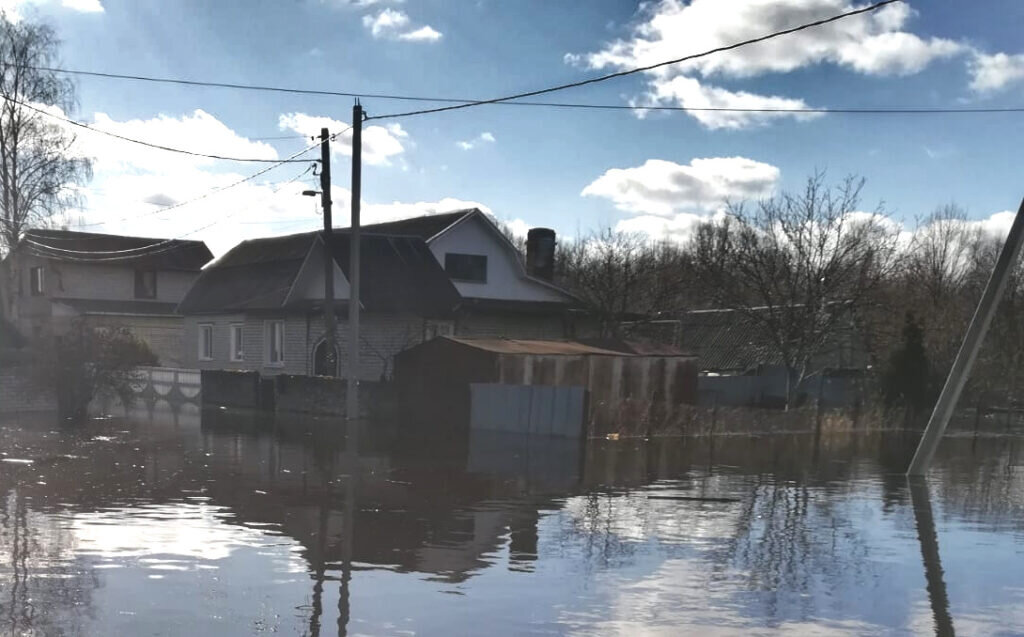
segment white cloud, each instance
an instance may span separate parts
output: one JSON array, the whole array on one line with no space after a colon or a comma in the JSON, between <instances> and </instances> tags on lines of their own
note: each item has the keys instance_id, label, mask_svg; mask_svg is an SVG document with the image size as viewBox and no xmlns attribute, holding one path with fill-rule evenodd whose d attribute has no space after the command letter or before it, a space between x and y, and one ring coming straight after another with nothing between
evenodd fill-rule
<instances>
[{"instance_id":1,"label":"white cloud","mask_svg":"<svg viewBox=\"0 0 1024 637\"><path fill-rule=\"evenodd\" d=\"M664 160L652 159L637 167L622 169L610 169L582 190L581 195L605 198L613 202L618 209L635 214L671 217L681 212L710 211L718 209L729 199L743 199L767 196L774 192L781 171L775 166L742 157L695 158L687 166Z\"/></svg>"},{"instance_id":2,"label":"white cloud","mask_svg":"<svg viewBox=\"0 0 1024 637\"><path fill-rule=\"evenodd\" d=\"M442 38L443 34L428 25L426 25L418 29L399 34L397 39L408 41L434 42Z\"/></svg>"},{"instance_id":3,"label":"white cloud","mask_svg":"<svg viewBox=\"0 0 1024 637\"><path fill-rule=\"evenodd\" d=\"M772 119L789 117L802 121L820 117L822 113L778 112L764 112L757 109L805 109L809 107L803 100L772 96L765 96L742 91L736 92L717 87L705 85L693 78L680 76L652 84L652 90L645 101L631 104L675 104L690 108L713 109L751 109L747 111L701 110L687 112L709 129L737 129L765 123Z\"/></svg>"},{"instance_id":4,"label":"white cloud","mask_svg":"<svg viewBox=\"0 0 1024 637\"><path fill-rule=\"evenodd\" d=\"M104 8L100 0L0 0L0 10L13 22L18 22L25 17L26 11L34 11L41 7L57 5L69 10L85 13L104 13Z\"/></svg>"},{"instance_id":5,"label":"white cloud","mask_svg":"<svg viewBox=\"0 0 1024 637\"><path fill-rule=\"evenodd\" d=\"M444 37L442 33L428 25L416 28L410 27L410 19L405 12L389 8L385 8L375 15L365 15L362 19L364 27L368 29L374 38L389 38L414 42L435 42Z\"/></svg>"},{"instance_id":6,"label":"white cloud","mask_svg":"<svg viewBox=\"0 0 1024 637\"><path fill-rule=\"evenodd\" d=\"M378 38L387 35L391 35L396 31L406 26L409 21L408 15L401 11L390 9L384 9L375 16L371 15L367 15L362 18L363 25L370 30L373 37Z\"/></svg>"},{"instance_id":7,"label":"white cloud","mask_svg":"<svg viewBox=\"0 0 1024 637\"><path fill-rule=\"evenodd\" d=\"M363 128L362 137L362 157L364 162L370 165L386 166L391 164L391 160L406 151L402 140L408 140L409 136L400 124L393 123L383 126L374 125ZM308 137L319 136L321 128L326 127L333 133L351 128L348 123L327 117L310 115L303 113L287 113L279 116L279 129L290 130ZM352 131L348 130L332 141L332 151L349 157L352 153Z\"/></svg>"},{"instance_id":8,"label":"white cloud","mask_svg":"<svg viewBox=\"0 0 1024 637\"><path fill-rule=\"evenodd\" d=\"M697 82L693 76L747 78L772 73L784 73L827 62L862 74L896 76L918 73L933 61L969 51L967 46L944 38L922 37L904 30L915 12L905 3L890 5L870 14L864 14L746 47L648 71L650 94L664 103L720 102L723 108L749 103L768 108L804 108L804 100L729 91ZM594 53L566 55L567 62L595 69L624 69L645 66L728 45L854 9L847 0L694 0L688 4L680 0L665 0L641 5L640 20L628 38L617 39ZM732 117L695 112L690 114L710 128L739 128L782 114L742 114Z\"/></svg>"},{"instance_id":9,"label":"white cloud","mask_svg":"<svg viewBox=\"0 0 1024 637\"><path fill-rule=\"evenodd\" d=\"M1000 90L1010 85L1024 80L1024 54L1008 55L1004 53L998 53L990 55L976 52L972 57L969 67L971 77L970 88L978 92L985 93Z\"/></svg>"},{"instance_id":10,"label":"white cloud","mask_svg":"<svg viewBox=\"0 0 1024 637\"><path fill-rule=\"evenodd\" d=\"M482 143L495 143L496 139L492 133L485 131L475 138L468 140L457 141L456 145L463 150L471 150Z\"/></svg>"}]
</instances>

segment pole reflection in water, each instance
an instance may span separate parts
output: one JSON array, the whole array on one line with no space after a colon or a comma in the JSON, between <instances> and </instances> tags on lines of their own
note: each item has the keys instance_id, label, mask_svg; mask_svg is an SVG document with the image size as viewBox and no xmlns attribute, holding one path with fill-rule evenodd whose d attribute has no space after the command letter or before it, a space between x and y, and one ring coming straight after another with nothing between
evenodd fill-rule
<instances>
[{"instance_id":1,"label":"pole reflection in water","mask_svg":"<svg viewBox=\"0 0 1024 637\"><path fill-rule=\"evenodd\" d=\"M927 589L935 626L935 634L939 637L953 637L955 633L939 550L938 538L933 516L929 488L924 478L919 476L908 476L908 488L915 519L927 584Z\"/></svg>"},{"instance_id":2,"label":"pole reflection in water","mask_svg":"<svg viewBox=\"0 0 1024 637\"><path fill-rule=\"evenodd\" d=\"M497 435L410 441L381 436L376 426L359 430L341 420L270 419L235 412L169 419L97 422L73 432L0 423L0 487L0 633L246 635L264 631L288 634L455 634L487 630L493 634L768 634L954 634L944 580L957 604L956 625L964 633L1024 632L1024 591L1017 575L1024 570L1024 491L1018 447L1005 438L949 438L940 449L930 495L942 506L945 562L941 567L928 490L906 482L901 472L914 448L898 434L733 436L710 439L575 441ZM923 557L927 587L919 579Z\"/></svg>"}]
</instances>

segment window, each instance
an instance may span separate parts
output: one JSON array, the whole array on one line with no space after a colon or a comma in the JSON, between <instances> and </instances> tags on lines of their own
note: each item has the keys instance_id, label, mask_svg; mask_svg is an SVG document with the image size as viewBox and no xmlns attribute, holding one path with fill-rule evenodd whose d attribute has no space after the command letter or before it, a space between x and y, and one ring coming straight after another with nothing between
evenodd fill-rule
<instances>
[{"instance_id":1,"label":"window","mask_svg":"<svg viewBox=\"0 0 1024 637\"><path fill-rule=\"evenodd\" d=\"M202 361L208 361L213 360L213 324L199 324L198 358Z\"/></svg>"},{"instance_id":2,"label":"window","mask_svg":"<svg viewBox=\"0 0 1024 637\"><path fill-rule=\"evenodd\" d=\"M430 340L439 336L454 336L454 324L450 321L433 321L429 320L425 322L424 329L424 340Z\"/></svg>"},{"instance_id":3,"label":"window","mask_svg":"<svg viewBox=\"0 0 1024 637\"><path fill-rule=\"evenodd\" d=\"M32 296L42 296L44 293L44 271L43 267L32 267L30 270L30 291Z\"/></svg>"},{"instance_id":4,"label":"window","mask_svg":"<svg viewBox=\"0 0 1024 637\"><path fill-rule=\"evenodd\" d=\"M445 253L445 271L452 279L469 282L487 283L487 257L483 255L477 255L453 253Z\"/></svg>"},{"instance_id":5,"label":"window","mask_svg":"<svg viewBox=\"0 0 1024 637\"><path fill-rule=\"evenodd\" d=\"M232 324L230 327L230 360L234 362L239 362L244 360L243 341L243 324Z\"/></svg>"},{"instance_id":6,"label":"window","mask_svg":"<svg viewBox=\"0 0 1024 637\"><path fill-rule=\"evenodd\" d=\"M157 295L157 274L155 270L135 270L135 298L155 299Z\"/></svg>"},{"instance_id":7,"label":"window","mask_svg":"<svg viewBox=\"0 0 1024 637\"><path fill-rule=\"evenodd\" d=\"M267 323L267 364L274 366L284 365L284 321L271 321Z\"/></svg>"}]
</instances>

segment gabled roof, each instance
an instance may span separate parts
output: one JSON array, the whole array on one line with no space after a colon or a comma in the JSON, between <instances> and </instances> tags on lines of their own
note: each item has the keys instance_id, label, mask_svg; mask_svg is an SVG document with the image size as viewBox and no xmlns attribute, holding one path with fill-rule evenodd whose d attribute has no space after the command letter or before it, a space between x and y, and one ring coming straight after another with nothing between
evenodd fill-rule
<instances>
[{"instance_id":1,"label":"gabled roof","mask_svg":"<svg viewBox=\"0 0 1024 637\"><path fill-rule=\"evenodd\" d=\"M227 313L253 310L310 309L321 302L308 300L286 303L304 262L315 242L321 241L319 232L244 241L204 270L178 307L181 314ZM361 284L360 305L368 311L394 312L407 311L429 316L450 313L460 300L457 292L423 241L415 237L366 233L361 236ZM335 261L346 277L350 276L348 230L335 230L332 242Z\"/></svg>"},{"instance_id":2,"label":"gabled roof","mask_svg":"<svg viewBox=\"0 0 1024 637\"><path fill-rule=\"evenodd\" d=\"M198 271L214 257L203 241L151 238L82 232L65 230L29 229L18 245L35 256L58 261L118 265L166 270Z\"/></svg>"},{"instance_id":3,"label":"gabled roof","mask_svg":"<svg viewBox=\"0 0 1024 637\"><path fill-rule=\"evenodd\" d=\"M427 241L440 234L468 215L479 212L475 207L447 213L428 215L395 221L362 226L362 230L367 232L414 236Z\"/></svg>"}]
</instances>

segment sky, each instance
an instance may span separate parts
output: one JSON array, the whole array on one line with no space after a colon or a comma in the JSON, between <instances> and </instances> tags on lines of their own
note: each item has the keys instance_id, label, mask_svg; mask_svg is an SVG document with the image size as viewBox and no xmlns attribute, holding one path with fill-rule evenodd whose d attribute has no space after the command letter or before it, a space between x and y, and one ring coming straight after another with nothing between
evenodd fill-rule
<instances>
[{"instance_id":1,"label":"sky","mask_svg":"<svg viewBox=\"0 0 1024 637\"><path fill-rule=\"evenodd\" d=\"M477 205L522 233L531 226L553 227L561 236L578 236L606 226L684 241L695 222L720 213L725 202L764 197L799 188L809 175L824 169L830 182L851 174L866 178L862 207L872 211L880 202L895 220L908 226L942 204L957 202L979 225L1005 231L1021 196L1018 157L1024 113L894 115L580 110L492 105L444 113L368 121L364 130L362 222L369 223ZM0 0L0 5L12 19L46 21L61 37L61 65L78 70L351 92L481 99L546 87L695 53L864 6L844 0L689 0L543 2L539 0L255 0L248 2L116 0ZM967 3L954 0L917 0L732 52L546 96L544 100L630 105L796 108L946 107L971 108L1024 106L1024 47L1015 28L1024 21L1024 3L1014 0ZM300 194L316 185L305 164L286 164L233 187L267 165L200 159L137 146L78 129L77 152L94 159L94 173L72 218L83 230L205 240L218 255L242 239L314 229L322 225L317 200ZM98 129L199 152L268 159L285 158L305 148L322 125L337 133L351 124L352 99L77 77L77 109L69 115ZM334 225L348 225L351 140L345 134L332 147ZM433 105L366 97L361 103L371 117Z\"/></svg>"}]
</instances>

